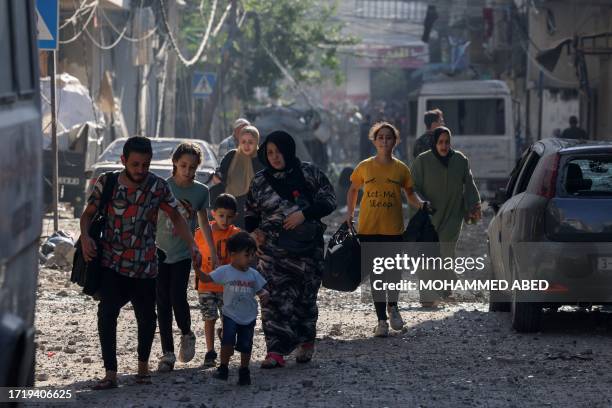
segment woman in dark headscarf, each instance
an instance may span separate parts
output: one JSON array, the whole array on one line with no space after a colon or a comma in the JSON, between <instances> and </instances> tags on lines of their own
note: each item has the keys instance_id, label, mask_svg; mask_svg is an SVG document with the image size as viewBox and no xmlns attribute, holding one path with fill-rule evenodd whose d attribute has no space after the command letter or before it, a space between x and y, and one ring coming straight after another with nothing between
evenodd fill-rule
<instances>
[{"instance_id":1,"label":"woman in dark headscarf","mask_svg":"<svg viewBox=\"0 0 612 408\"><path fill-rule=\"evenodd\" d=\"M472 175L467 157L462 153L451 148L451 131L445 127L439 127L434 130L432 137L432 144L430 150L418 156L414 161L411 168L415 191L424 199L430 202L435 211L432 217L432 222L439 236L442 257L454 257L456 244L461 230L464 219L474 222L481 218L480 203L480 197Z\"/></svg>"},{"instance_id":2,"label":"woman in dark headscarf","mask_svg":"<svg viewBox=\"0 0 612 408\"><path fill-rule=\"evenodd\" d=\"M267 304L262 306L262 322L268 352L261 368L272 368L285 366L284 357L298 347L296 361L302 363L310 361L314 353L314 344L318 316L317 297L321 281L323 254L323 231L325 227L319 220L335 210L336 200L332 186L323 172L312 164L301 162L296 156L294 139L285 131L275 131L269 135L259 149L258 155L266 170L255 175L247 196L245 218L245 229L253 234L258 244L258 269L266 279L270 298Z\"/></svg>"}]
</instances>

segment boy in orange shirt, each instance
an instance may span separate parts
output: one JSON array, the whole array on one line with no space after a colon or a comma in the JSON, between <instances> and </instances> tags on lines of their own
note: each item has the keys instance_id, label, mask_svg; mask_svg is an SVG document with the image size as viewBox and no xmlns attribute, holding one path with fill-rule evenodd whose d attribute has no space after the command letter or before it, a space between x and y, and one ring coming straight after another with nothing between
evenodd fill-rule
<instances>
[{"instance_id":1,"label":"boy in orange shirt","mask_svg":"<svg viewBox=\"0 0 612 408\"><path fill-rule=\"evenodd\" d=\"M227 242L230 237L238 233L241 230L232 224L237 212L237 202L234 196L227 194L220 194L214 202L212 214L214 219L210 223L219 266L229 264L231 260L227 248ZM205 335L207 350L205 356L204 365L208 367L215 367L217 355L214 349L215 324L220 315L223 304L223 286L218 284L200 281L196 273L196 289L198 290L200 307L205 325ZM195 233L195 240L202 256L202 263L201 270L208 274L213 271L210 251L202 232L199 228Z\"/></svg>"}]
</instances>

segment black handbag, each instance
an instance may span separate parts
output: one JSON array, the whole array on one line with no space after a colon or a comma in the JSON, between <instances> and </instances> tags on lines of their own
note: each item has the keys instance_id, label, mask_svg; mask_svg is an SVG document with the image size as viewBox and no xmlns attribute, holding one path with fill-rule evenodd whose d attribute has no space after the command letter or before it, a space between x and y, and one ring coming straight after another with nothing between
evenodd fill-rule
<instances>
[{"instance_id":1,"label":"black handbag","mask_svg":"<svg viewBox=\"0 0 612 408\"><path fill-rule=\"evenodd\" d=\"M331 238L325 253L323 274L322 279L322 285L326 288L339 291L350 292L355 291L361 282L361 274L360 243L352 223L349 226L345 221Z\"/></svg>"},{"instance_id":2,"label":"black handbag","mask_svg":"<svg viewBox=\"0 0 612 408\"><path fill-rule=\"evenodd\" d=\"M101 240L107 216L107 206L111 199L112 193L117 182L119 173L117 172L108 172L99 205L98 210L91 223L88 233L91 238L95 241L98 253L97 257L88 262L84 259L82 249L80 236L75 245L75 250L70 281L82 287L85 294L95 297L100 287L102 279L101 252Z\"/></svg>"},{"instance_id":3,"label":"black handbag","mask_svg":"<svg viewBox=\"0 0 612 408\"><path fill-rule=\"evenodd\" d=\"M305 220L304 222L293 229L289 230L283 228L279 233L276 245L290 254L297 256L304 256L311 255L319 245L323 245L323 233L326 227L323 223L317 220ZM285 198L282 189L279 185L279 181L264 171L264 176L268 182L281 198ZM305 194L305 198L308 203L312 205L312 198L309 190L309 194ZM303 182L306 183L305 179Z\"/></svg>"},{"instance_id":4,"label":"black handbag","mask_svg":"<svg viewBox=\"0 0 612 408\"><path fill-rule=\"evenodd\" d=\"M293 255L308 255L313 253L322 236L323 230L321 223L313 220L305 220L304 222L293 229L290 230L282 229L277 240L277 246L285 250Z\"/></svg>"}]
</instances>

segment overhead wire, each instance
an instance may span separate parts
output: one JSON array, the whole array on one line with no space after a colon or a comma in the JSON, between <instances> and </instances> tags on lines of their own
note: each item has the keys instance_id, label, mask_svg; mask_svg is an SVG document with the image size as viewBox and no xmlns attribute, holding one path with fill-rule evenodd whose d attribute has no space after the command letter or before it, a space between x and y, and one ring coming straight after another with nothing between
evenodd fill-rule
<instances>
[{"instance_id":1,"label":"overhead wire","mask_svg":"<svg viewBox=\"0 0 612 408\"><path fill-rule=\"evenodd\" d=\"M59 44L66 44L74 42L84 33L92 42L95 46L103 50L109 50L118 45L121 40L126 40L132 42L140 42L149 38L157 32L157 26L140 38L134 38L127 35L128 23L121 31L116 27L102 8L97 6L99 5L98 0L88 5L91 9L89 16L78 33L68 40L60 40ZM104 18L108 23L110 27L119 37L113 41L113 43L106 45L96 40L87 27L98 10L99 10ZM142 9L143 0L141 0L140 4ZM132 14L132 10L130 10L130 17Z\"/></svg>"},{"instance_id":2,"label":"overhead wire","mask_svg":"<svg viewBox=\"0 0 612 408\"><path fill-rule=\"evenodd\" d=\"M138 42L145 41L157 32L158 27L156 26L150 30L150 31L139 38L132 37L124 33L122 38L130 42ZM100 10L103 17L108 23L111 28L116 34L121 35L123 30L119 30L114 24L103 8L100 9ZM139 8L143 8L142 7L144 0L141 0Z\"/></svg>"},{"instance_id":3,"label":"overhead wire","mask_svg":"<svg viewBox=\"0 0 612 408\"><path fill-rule=\"evenodd\" d=\"M265 43L262 43L261 45L263 49L268 56L281 72L289 81L293 86L305 99L308 104L311 108L316 109L316 106L308 94L291 74L287 68L283 66L276 56L269 50Z\"/></svg>"},{"instance_id":4,"label":"overhead wire","mask_svg":"<svg viewBox=\"0 0 612 408\"><path fill-rule=\"evenodd\" d=\"M127 25L123 31L114 42L108 45L105 45L97 41L89 31L86 27L85 29L85 33L90 40L94 45L100 49L105 50L110 50L117 46L119 43L124 37L125 33L127 29Z\"/></svg>"},{"instance_id":5,"label":"overhead wire","mask_svg":"<svg viewBox=\"0 0 612 408\"><path fill-rule=\"evenodd\" d=\"M214 0L208 24L203 38L195 55L191 59L187 59L181 52L168 21L165 8L164 0L160 0L161 9L163 22L168 33L168 37L173 48L182 64L188 67L198 62L202 55L207 44L217 7L217 0Z\"/></svg>"},{"instance_id":6,"label":"overhead wire","mask_svg":"<svg viewBox=\"0 0 612 408\"><path fill-rule=\"evenodd\" d=\"M197 63L202 56L209 39L213 24L214 18L216 12L218 0L213 0L213 3L211 12L206 30L202 40L194 56L189 59L183 55L174 36L173 32L169 24L165 8L165 0L160 0L162 19L166 30L168 34L168 39L179 59L184 66L189 67Z\"/></svg>"},{"instance_id":7,"label":"overhead wire","mask_svg":"<svg viewBox=\"0 0 612 408\"><path fill-rule=\"evenodd\" d=\"M92 8L88 17L80 31L71 38L67 40L58 40L59 45L60 44L67 44L71 43L75 41L84 33L86 28L92 20L98 5L98 0L97 0L93 3L92 4Z\"/></svg>"},{"instance_id":8,"label":"overhead wire","mask_svg":"<svg viewBox=\"0 0 612 408\"><path fill-rule=\"evenodd\" d=\"M82 12L88 8L92 7L95 5L96 1L93 2L88 4L86 0L82 0L81 4L79 5L72 16L64 20L64 22L59 26L59 30L61 30L65 28L70 24L76 25L76 22Z\"/></svg>"},{"instance_id":9,"label":"overhead wire","mask_svg":"<svg viewBox=\"0 0 612 408\"><path fill-rule=\"evenodd\" d=\"M213 31L211 36L216 37L223 25L226 19L228 14L232 7L231 2L226 8L218 23L216 28Z\"/></svg>"}]
</instances>

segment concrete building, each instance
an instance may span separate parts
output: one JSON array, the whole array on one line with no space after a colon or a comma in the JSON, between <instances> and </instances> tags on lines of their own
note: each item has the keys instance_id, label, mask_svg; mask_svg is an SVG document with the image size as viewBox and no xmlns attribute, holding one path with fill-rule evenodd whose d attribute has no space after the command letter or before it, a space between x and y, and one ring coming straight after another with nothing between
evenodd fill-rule
<instances>
[{"instance_id":1,"label":"concrete building","mask_svg":"<svg viewBox=\"0 0 612 408\"><path fill-rule=\"evenodd\" d=\"M163 71L164 54L161 49L160 30L158 32L155 11L152 7L139 7L146 3L127 0L101 0L97 2L75 2L71 0L60 0L60 45L58 51L57 73L65 72L79 79L81 83L87 87L98 108L105 114L107 124L110 124L105 134L105 139L113 139L118 136L140 134L152 137L156 134L158 115L158 98ZM59 100L59 109L63 108ZM47 74L43 68L42 75Z\"/></svg>"},{"instance_id":2,"label":"concrete building","mask_svg":"<svg viewBox=\"0 0 612 408\"><path fill-rule=\"evenodd\" d=\"M527 92L525 102L529 107L526 119L531 140L552 136L568 126L569 115L578 115L581 127L588 131L590 139L607 140L612 139L612 120L609 115L612 108L612 66L609 61L612 56L612 2L608 0L554 0L538 1L514 0L518 9L526 17L525 38L523 42L527 57L526 86ZM569 40L566 45L558 48L558 61L553 63L557 56L554 52L549 52L546 59L537 59L547 50L551 50L565 40ZM608 37L581 41L585 36L608 33ZM578 50L586 53L583 66L576 57ZM546 62L550 62L554 67L547 70ZM572 43L573 38L578 40L576 49Z\"/></svg>"}]
</instances>

